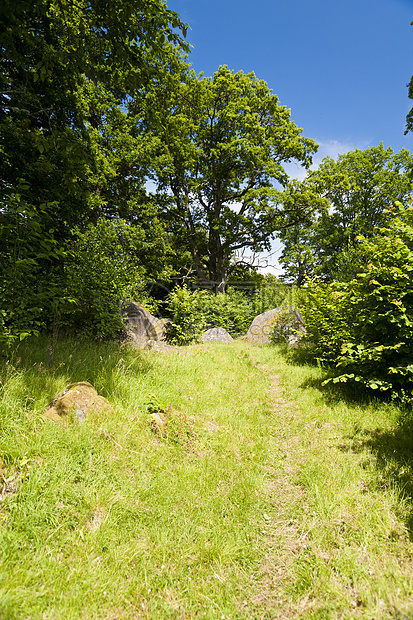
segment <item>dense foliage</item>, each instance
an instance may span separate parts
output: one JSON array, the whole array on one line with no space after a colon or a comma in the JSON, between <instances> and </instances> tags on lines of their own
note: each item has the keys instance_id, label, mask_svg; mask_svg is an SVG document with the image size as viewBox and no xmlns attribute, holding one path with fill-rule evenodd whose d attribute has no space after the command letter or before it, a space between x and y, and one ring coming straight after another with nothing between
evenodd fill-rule
<instances>
[{"instance_id":1,"label":"dense foliage","mask_svg":"<svg viewBox=\"0 0 413 620\"><path fill-rule=\"evenodd\" d=\"M377 229L371 238L358 237L359 253L364 258L365 268L348 282L337 282L329 285L316 280L308 283L308 301L302 309L308 332L307 339L309 355L332 368L334 376L333 381L360 384L377 391L391 391L393 395L409 399L413 394L413 239L413 207L396 203L385 212L386 225Z\"/></svg>"},{"instance_id":2,"label":"dense foliage","mask_svg":"<svg viewBox=\"0 0 413 620\"><path fill-rule=\"evenodd\" d=\"M73 331L95 337L109 337L121 332L123 327L119 310L121 302L126 299L138 299L142 302L147 301L147 282L152 279L167 277L164 270L166 248L154 233L150 236L140 227L135 227L118 218L110 221L100 217L96 225L90 224L84 231L76 230L70 255L65 263L66 287L65 304L60 308L58 320L60 324ZM143 254L150 256L146 261L141 258Z\"/></svg>"},{"instance_id":3,"label":"dense foliage","mask_svg":"<svg viewBox=\"0 0 413 620\"><path fill-rule=\"evenodd\" d=\"M1 310L0 337L0 344L11 343L16 334L22 339L30 332L37 333L46 323L47 316L55 312L57 305L63 302L64 294L61 289L62 277L62 264L69 252L54 237L54 213L55 203L42 203L37 206L29 204L24 197L25 185L20 185L16 192L8 194L7 207L0 210L0 306Z\"/></svg>"},{"instance_id":4,"label":"dense foliage","mask_svg":"<svg viewBox=\"0 0 413 620\"><path fill-rule=\"evenodd\" d=\"M166 72L185 70L181 51L187 47L181 38L186 29L175 12L169 11L163 1L123 0L110 2L82 0L75 2L67 0L4 0L0 7L0 45L2 49L0 83L0 298L3 341L45 327L58 306L65 303L64 292L67 287L65 261L76 241L75 230L96 223L99 218L128 217L135 227L147 229L152 226L144 184L152 145L144 133L137 131L135 115L132 122L125 105L132 95L142 101L146 90L162 80ZM141 257L136 266L148 269L147 261ZM158 225L156 232L164 236L164 231Z\"/></svg>"},{"instance_id":5,"label":"dense foliage","mask_svg":"<svg viewBox=\"0 0 413 620\"><path fill-rule=\"evenodd\" d=\"M324 159L318 169L309 173L306 182L326 201L319 204L312 223L299 223L282 231L280 237L283 241L284 247L280 260L285 270L285 278L299 285L305 284L305 276L320 276L324 281L349 280L360 270L357 236L362 235L369 237L373 235L375 227L384 224L386 208L395 201L403 201L412 195L413 187L412 178L413 158L405 148L395 154L391 148L386 149L381 145L363 150L355 150L339 156L336 162L330 156Z\"/></svg>"},{"instance_id":6,"label":"dense foliage","mask_svg":"<svg viewBox=\"0 0 413 620\"><path fill-rule=\"evenodd\" d=\"M190 249L198 278L205 282L212 281L220 292L225 290L231 257L236 250L247 247L254 251L269 249L274 232L285 222L281 187L286 185L288 178L281 164L294 159L307 167L317 147L314 141L301 135L301 131L290 118L290 110L280 104L278 98L265 83L253 74L235 73L224 65L211 77L189 75L171 91L165 86L164 109L154 99L149 108L160 143L160 155L156 167L156 179L160 189L171 194L169 214L180 225ZM298 221L308 215L308 206L297 200L290 206L291 216Z\"/></svg>"},{"instance_id":7,"label":"dense foliage","mask_svg":"<svg viewBox=\"0 0 413 620\"><path fill-rule=\"evenodd\" d=\"M228 288L226 292L215 295L208 290L197 288L191 291L187 286L177 287L169 294L165 307L165 311L171 322L171 328L168 334L169 341L174 344L187 344L198 340L205 330L215 327L223 327L231 336L236 337L244 335L248 330L252 321L257 315L277 307L297 305L305 296L296 288L284 284L273 276L269 275L261 278L259 282L251 282L249 287L245 288L243 282L237 285L234 281Z\"/></svg>"},{"instance_id":8,"label":"dense foliage","mask_svg":"<svg viewBox=\"0 0 413 620\"><path fill-rule=\"evenodd\" d=\"M223 327L233 336L237 336L246 332L253 317L253 310L250 299L243 293L233 288L229 288L227 293L215 295L209 291L200 289L190 290L185 286L177 287L169 295L166 311L170 316L171 328L168 333L168 340L174 344L187 344L198 340L204 331L212 327Z\"/></svg>"}]
</instances>

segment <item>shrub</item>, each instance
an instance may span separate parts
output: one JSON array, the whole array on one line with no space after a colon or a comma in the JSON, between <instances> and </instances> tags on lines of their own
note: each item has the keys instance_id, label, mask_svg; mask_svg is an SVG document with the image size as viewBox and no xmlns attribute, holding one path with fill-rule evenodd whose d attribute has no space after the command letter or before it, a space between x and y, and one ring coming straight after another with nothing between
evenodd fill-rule
<instances>
[{"instance_id":1,"label":"shrub","mask_svg":"<svg viewBox=\"0 0 413 620\"><path fill-rule=\"evenodd\" d=\"M411 398L413 386L413 208L396 203L387 213L387 226L376 230L372 238L359 237L360 251L364 255L365 267L353 280L328 286L315 282L308 282L308 301L303 309L308 335L306 339L312 344L311 355L334 368L334 382L350 381L363 384L370 389L382 391L392 390L396 395Z\"/></svg>"},{"instance_id":2,"label":"shrub","mask_svg":"<svg viewBox=\"0 0 413 620\"><path fill-rule=\"evenodd\" d=\"M6 352L9 346L16 340L21 340L30 334L37 335L41 329L45 328L53 315L64 301L63 278L61 265L68 255L55 238L54 221L54 211L57 203L45 203L34 207L25 200L24 193L28 186L22 184L15 192L2 198L0 202L0 354Z\"/></svg>"},{"instance_id":3,"label":"shrub","mask_svg":"<svg viewBox=\"0 0 413 620\"><path fill-rule=\"evenodd\" d=\"M283 283L274 276L270 274L267 274L262 282L255 289L252 298L252 308L253 314L252 318L264 312L278 307L290 296L293 289L291 286Z\"/></svg>"},{"instance_id":4,"label":"shrub","mask_svg":"<svg viewBox=\"0 0 413 620\"><path fill-rule=\"evenodd\" d=\"M62 324L92 337L113 337L123 329L119 308L120 302L125 299L132 299L145 302L145 270L134 256L134 251L142 245L142 231L130 226L120 219L109 221L102 218L94 225L89 225L84 232L77 230L70 260L66 263L67 297L73 300L62 312Z\"/></svg>"},{"instance_id":5,"label":"shrub","mask_svg":"<svg viewBox=\"0 0 413 620\"><path fill-rule=\"evenodd\" d=\"M297 300L303 296L301 289L284 284L271 277L257 288L252 296L231 286L227 292L215 295L206 290L198 289L191 291L185 286L175 288L169 296L165 310L171 321L171 327L167 337L169 342L176 344L188 344L197 340L205 330L214 327L224 327L234 338L246 333L256 315L282 305L297 305Z\"/></svg>"},{"instance_id":6,"label":"shrub","mask_svg":"<svg viewBox=\"0 0 413 620\"><path fill-rule=\"evenodd\" d=\"M222 327L235 337L245 333L248 329L251 322L255 316L253 307L250 300L243 292L233 288L229 288L225 294L212 295L206 291L202 291L202 295L201 300L207 328L218 327Z\"/></svg>"},{"instance_id":7,"label":"shrub","mask_svg":"<svg viewBox=\"0 0 413 620\"><path fill-rule=\"evenodd\" d=\"M283 283L271 274L267 274L262 282L256 287L252 297L252 318L266 311L279 307L297 307L303 304L306 298L306 289L295 285Z\"/></svg>"},{"instance_id":8,"label":"shrub","mask_svg":"<svg viewBox=\"0 0 413 620\"><path fill-rule=\"evenodd\" d=\"M171 344L186 345L198 341L206 327L206 323L202 305L201 298L203 291L190 291L185 284L181 287L176 287L169 295L167 309L170 315L170 326L167 333L167 339Z\"/></svg>"},{"instance_id":9,"label":"shrub","mask_svg":"<svg viewBox=\"0 0 413 620\"><path fill-rule=\"evenodd\" d=\"M233 336L237 336L246 332L254 316L253 307L249 298L242 292L233 288L229 289L227 293L222 293L215 295L205 290L197 289L191 292L185 285L181 287L176 287L169 296L166 311L171 321L171 327L167 336L168 341L174 344L187 344L198 340L203 332L212 327L223 327Z\"/></svg>"}]
</instances>

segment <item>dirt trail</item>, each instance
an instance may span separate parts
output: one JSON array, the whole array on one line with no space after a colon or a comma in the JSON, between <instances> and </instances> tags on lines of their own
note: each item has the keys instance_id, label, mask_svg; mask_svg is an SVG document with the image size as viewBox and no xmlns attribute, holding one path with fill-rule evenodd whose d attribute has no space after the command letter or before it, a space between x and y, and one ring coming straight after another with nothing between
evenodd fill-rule
<instances>
[{"instance_id":1,"label":"dirt trail","mask_svg":"<svg viewBox=\"0 0 413 620\"><path fill-rule=\"evenodd\" d=\"M297 480L301 463L307 460L308 451L301 441L297 428L300 411L296 402L284 399L281 375L274 373L274 368L265 364L256 363L256 367L268 377L269 385L268 390L274 422L269 440L271 444L272 464L267 466L267 480L262 491L271 504L272 512L265 521L261 532L266 550L265 558L261 566L259 575L260 583L260 592L254 601L268 610L261 616L262 620L275 620L300 618L305 611L312 607L312 602L305 599L299 604L293 604L288 592L291 587L291 567L295 560L306 549L306 532L296 514L306 509L306 492Z\"/></svg>"}]
</instances>

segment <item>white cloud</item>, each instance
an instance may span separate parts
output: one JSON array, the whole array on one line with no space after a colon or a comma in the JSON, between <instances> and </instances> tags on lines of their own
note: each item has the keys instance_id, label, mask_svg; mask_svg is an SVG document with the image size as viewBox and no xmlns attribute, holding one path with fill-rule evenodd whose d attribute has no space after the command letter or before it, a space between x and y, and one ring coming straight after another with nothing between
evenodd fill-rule
<instances>
[{"instance_id":1,"label":"white cloud","mask_svg":"<svg viewBox=\"0 0 413 620\"><path fill-rule=\"evenodd\" d=\"M336 159L339 154L344 154L350 151L357 149L365 150L370 144L366 141L357 144L349 142L341 142L337 140L330 140L325 142L321 141L319 143L319 147L318 151L315 155L313 165L310 167L315 170L321 162L323 158L328 156Z\"/></svg>"},{"instance_id":2,"label":"white cloud","mask_svg":"<svg viewBox=\"0 0 413 620\"><path fill-rule=\"evenodd\" d=\"M357 143L357 144L349 142L340 142L339 140L319 141L315 140L319 145L318 150L313 159L312 170L316 170L324 158L328 156L336 160L339 154L343 154L356 149L364 150L370 146L368 142ZM306 175L306 170L296 162L291 162L283 166L290 177L299 180L303 180Z\"/></svg>"}]
</instances>

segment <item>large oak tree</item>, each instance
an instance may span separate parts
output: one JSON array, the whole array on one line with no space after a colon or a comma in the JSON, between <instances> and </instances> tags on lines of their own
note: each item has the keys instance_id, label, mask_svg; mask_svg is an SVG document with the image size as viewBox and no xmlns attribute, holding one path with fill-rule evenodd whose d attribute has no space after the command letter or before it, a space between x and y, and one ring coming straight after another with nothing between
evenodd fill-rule
<instances>
[{"instance_id":1,"label":"large oak tree","mask_svg":"<svg viewBox=\"0 0 413 620\"><path fill-rule=\"evenodd\" d=\"M157 117L156 130L160 145L156 176L160 189L169 195L169 216L181 224L191 251L198 277L205 282L212 282L218 292L224 290L232 253L241 248L249 248L255 252L269 248L274 233L283 220L282 190L289 180L282 164L294 160L308 166L317 147L313 140L304 137L290 117L290 110L280 104L278 98L265 83L253 74L235 73L224 65L211 77L191 75L174 88L165 88L163 104L153 98L151 122ZM301 219L308 206L297 200L288 206L292 212L292 221Z\"/></svg>"}]
</instances>

